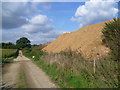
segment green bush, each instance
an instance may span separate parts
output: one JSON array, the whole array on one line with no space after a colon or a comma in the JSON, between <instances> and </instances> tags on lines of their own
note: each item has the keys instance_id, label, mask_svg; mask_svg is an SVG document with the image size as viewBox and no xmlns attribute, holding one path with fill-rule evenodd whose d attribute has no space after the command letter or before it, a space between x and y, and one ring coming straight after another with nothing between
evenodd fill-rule
<instances>
[{"instance_id":1,"label":"green bush","mask_svg":"<svg viewBox=\"0 0 120 90\"><path fill-rule=\"evenodd\" d=\"M103 35L104 39L103 37L103 43L111 49L111 55L109 59L107 60L112 60L117 61L118 65L117 63L115 67L118 67L114 70L116 70L118 79L120 79L120 73L119 75L120 66L119 68L120 62L119 64L120 58L120 52L119 54L120 50L120 18L116 18L118 19L115 19L112 21L108 23L106 23L106 25L103 30ZM118 86L120 87L120 82L118 82Z\"/></svg>"},{"instance_id":2,"label":"green bush","mask_svg":"<svg viewBox=\"0 0 120 90\"><path fill-rule=\"evenodd\" d=\"M116 19L114 19L114 20L108 23L107 22L103 30L103 35L104 39L103 37L103 43L105 43L105 45L109 47L111 49L112 53L111 52L112 56L116 57L113 59L118 60L119 58L120 44L120 18Z\"/></svg>"}]
</instances>

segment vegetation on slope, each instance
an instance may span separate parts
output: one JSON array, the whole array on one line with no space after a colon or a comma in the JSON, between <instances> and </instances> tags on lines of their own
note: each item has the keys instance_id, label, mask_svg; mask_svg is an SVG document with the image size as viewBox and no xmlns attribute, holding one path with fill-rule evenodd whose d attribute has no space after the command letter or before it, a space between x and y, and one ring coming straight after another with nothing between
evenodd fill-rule
<instances>
[{"instance_id":1,"label":"vegetation on slope","mask_svg":"<svg viewBox=\"0 0 120 90\"><path fill-rule=\"evenodd\" d=\"M60 87L65 88L118 88L119 85L118 80L118 74L119 76L118 70L119 72L118 66L119 56L117 50L118 52L119 46L119 39L117 38L119 34L118 34L120 27L116 28L116 27L119 22L119 18L118 20L114 20L114 21L107 24L106 25L103 31L104 38L103 42L111 49L111 53L108 57L104 58L99 58L92 60L87 60L80 55L82 54L74 52L71 50L62 51L62 52L54 54L52 52L51 54L45 53L38 48L36 47L34 47L30 49L24 49L24 54L30 58L41 68L50 76L53 81L57 83ZM111 37L116 39L111 39ZM34 58L31 57L34 56ZM115 31L118 30L117 32Z\"/></svg>"},{"instance_id":2,"label":"vegetation on slope","mask_svg":"<svg viewBox=\"0 0 120 90\"><path fill-rule=\"evenodd\" d=\"M18 53L18 50L16 49L0 49L1 54L0 57L2 59L1 63L4 65L6 63L8 63L16 57L17 57Z\"/></svg>"},{"instance_id":3,"label":"vegetation on slope","mask_svg":"<svg viewBox=\"0 0 120 90\"><path fill-rule=\"evenodd\" d=\"M32 48L32 50L28 51L24 50L24 54L30 58L41 68L51 77L51 79L61 87L64 88L114 88L118 86L117 74L116 67L117 69L117 64L115 61L108 59L110 58L96 60L96 62L95 67L94 66L94 62L89 60L85 60L81 55L74 52L70 50L66 51L67 52L62 52L58 54L47 54L47 53L43 55L43 53L42 51L38 49ZM35 56L35 58L32 58L32 56ZM95 68L95 71L94 73L94 67Z\"/></svg>"},{"instance_id":4,"label":"vegetation on slope","mask_svg":"<svg viewBox=\"0 0 120 90\"><path fill-rule=\"evenodd\" d=\"M120 48L120 18L116 19L113 20L115 21L108 23L106 23L106 25L103 30L103 38L104 36L103 40L104 44L110 48L111 50L111 59L116 61L118 64L118 69L117 67L116 71L119 71L120 69L119 65L120 67L120 52L119 54ZM118 81L120 78L120 73L118 72ZM118 82L118 85L120 89L120 82Z\"/></svg>"},{"instance_id":5,"label":"vegetation on slope","mask_svg":"<svg viewBox=\"0 0 120 90\"><path fill-rule=\"evenodd\" d=\"M120 59L117 57L119 57L120 45L120 37L119 39L120 35L120 18L116 19L113 19L115 20L109 23L106 23L106 25L103 30L103 36L104 34L103 38L104 36L103 41L104 42L106 46L110 48L112 52L112 56L116 57L116 60Z\"/></svg>"}]
</instances>

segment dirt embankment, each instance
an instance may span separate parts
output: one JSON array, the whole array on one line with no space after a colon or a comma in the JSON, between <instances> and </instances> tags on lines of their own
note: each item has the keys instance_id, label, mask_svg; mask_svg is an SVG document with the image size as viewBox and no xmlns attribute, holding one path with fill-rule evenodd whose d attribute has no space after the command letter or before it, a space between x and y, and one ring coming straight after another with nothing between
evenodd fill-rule
<instances>
[{"instance_id":1,"label":"dirt embankment","mask_svg":"<svg viewBox=\"0 0 120 90\"><path fill-rule=\"evenodd\" d=\"M57 52L63 51L70 48L71 49L75 51L79 52L81 51L84 56L89 58L105 56L111 51L106 47L105 46L104 44L103 46L102 39L102 30L105 25L106 22L110 22L112 20L104 22L91 25L86 26L76 31L68 33L65 33L60 36L54 41L47 45L43 50L44 50L50 53L50 52L55 53L59 53Z\"/></svg>"}]
</instances>

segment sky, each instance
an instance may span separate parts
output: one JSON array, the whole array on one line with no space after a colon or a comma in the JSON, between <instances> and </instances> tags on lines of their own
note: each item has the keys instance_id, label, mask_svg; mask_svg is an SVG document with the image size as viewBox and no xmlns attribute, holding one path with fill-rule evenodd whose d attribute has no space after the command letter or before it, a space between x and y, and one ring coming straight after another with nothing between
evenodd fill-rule
<instances>
[{"instance_id":1,"label":"sky","mask_svg":"<svg viewBox=\"0 0 120 90\"><path fill-rule=\"evenodd\" d=\"M93 24L105 21L110 20L118 16L118 3L114 0L88 0L85 2L35 2L28 0L24 0L27 2L2 2L2 13L0 13L2 16L2 42L11 42L15 43L16 41L17 40L22 37L26 37L30 40L32 44L39 44L46 43L50 42L54 40L60 35L67 32L72 32L77 30L87 25Z\"/></svg>"}]
</instances>

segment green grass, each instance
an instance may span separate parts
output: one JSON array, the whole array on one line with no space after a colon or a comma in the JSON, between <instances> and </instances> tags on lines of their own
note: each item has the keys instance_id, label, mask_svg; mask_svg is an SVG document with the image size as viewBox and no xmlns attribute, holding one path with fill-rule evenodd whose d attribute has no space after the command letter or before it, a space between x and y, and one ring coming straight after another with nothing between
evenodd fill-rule
<instances>
[{"instance_id":1,"label":"green grass","mask_svg":"<svg viewBox=\"0 0 120 90\"><path fill-rule=\"evenodd\" d=\"M27 83L25 78L25 74L22 70L20 73L20 78L19 76L20 82L20 84L16 87L19 88L27 88Z\"/></svg>"},{"instance_id":2,"label":"green grass","mask_svg":"<svg viewBox=\"0 0 120 90\"><path fill-rule=\"evenodd\" d=\"M58 68L60 67L55 64L51 64L51 65L45 60L41 59L42 55L43 52L40 50L36 48L33 49L31 50L33 51L25 51L23 52L25 56L26 56L32 60L41 68L42 68L43 71L48 75L49 75L49 76L53 81L54 82L57 84L58 84L59 87L64 88L70 88L68 87L73 88L83 88L87 87L87 79L86 81L83 75L78 75L74 73L68 72L70 71L65 71L64 68ZM32 56L36 56L35 57L33 60Z\"/></svg>"},{"instance_id":3,"label":"green grass","mask_svg":"<svg viewBox=\"0 0 120 90\"><path fill-rule=\"evenodd\" d=\"M9 57L14 53L16 53L17 49L1 49L0 50L2 50L2 56L5 57Z\"/></svg>"},{"instance_id":4,"label":"green grass","mask_svg":"<svg viewBox=\"0 0 120 90\"><path fill-rule=\"evenodd\" d=\"M70 88L74 87L75 89L75 87L79 88L83 88L87 87L87 81L81 76L83 75L75 75L75 74L70 72L66 72L63 70L62 69L60 70L57 69L57 65L54 64L50 65L45 61L41 59L37 60L32 58L31 57L27 52L25 55L35 62L37 65L38 66L41 68L42 68L42 69L46 74L50 76L50 78L62 88L67 88L72 87Z\"/></svg>"},{"instance_id":5,"label":"green grass","mask_svg":"<svg viewBox=\"0 0 120 90\"><path fill-rule=\"evenodd\" d=\"M51 79L52 80L57 84L58 84L59 87L64 88L116 88L118 87L117 72L117 64L114 60L110 60L110 58L103 59L99 60L96 61L96 71L94 74L93 69L93 63L90 63L92 62L88 60L84 60L78 53L78 55L73 52L64 52L57 54L48 54L43 52L38 48L31 48L33 49L25 50L23 52L25 56L26 56L36 63ZM33 60L32 56L36 56L35 57Z\"/></svg>"},{"instance_id":6,"label":"green grass","mask_svg":"<svg viewBox=\"0 0 120 90\"><path fill-rule=\"evenodd\" d=\"M17 57L18 53L17 49L0 49L1 54L0 55L1 60L2 58L2 62L0 62L4 65L6 63L8 63L12 60Z\"/></svg>"}]
</instances>

